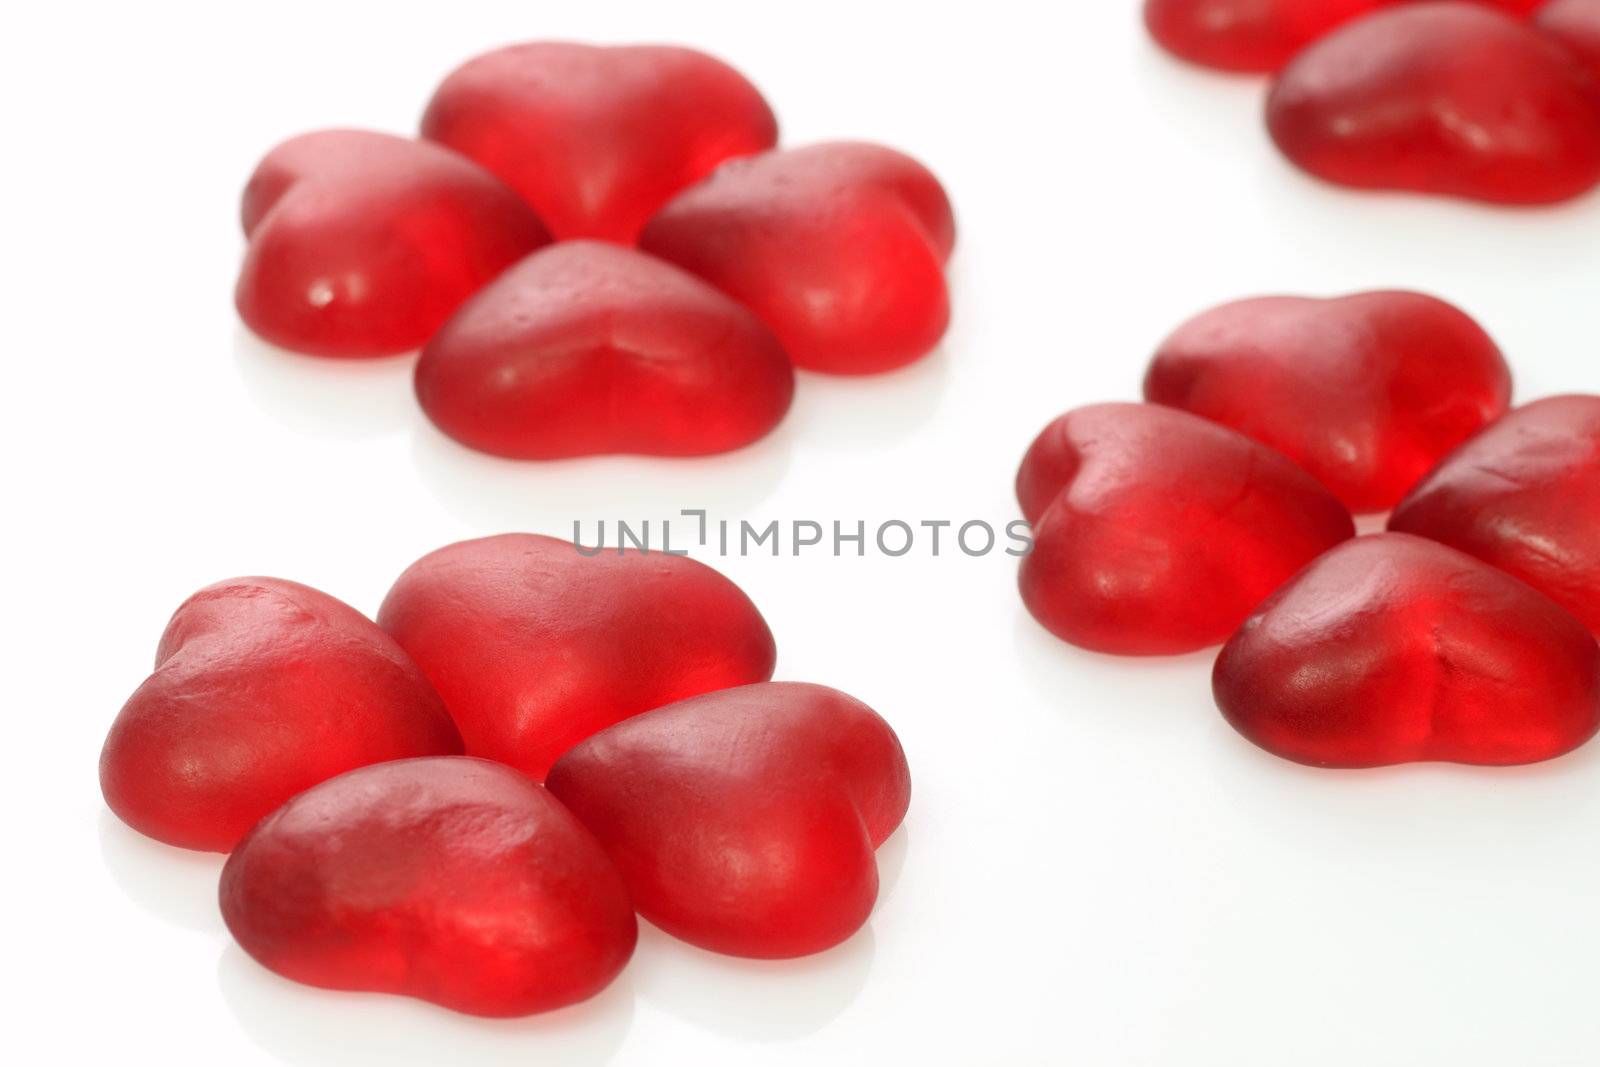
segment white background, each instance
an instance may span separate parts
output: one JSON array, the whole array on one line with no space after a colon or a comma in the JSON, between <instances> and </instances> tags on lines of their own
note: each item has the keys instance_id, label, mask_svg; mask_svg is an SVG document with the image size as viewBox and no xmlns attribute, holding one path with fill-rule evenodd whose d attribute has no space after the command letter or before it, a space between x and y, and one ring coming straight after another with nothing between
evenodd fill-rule
<instances>
[{"instance_id":1,"label":"white background","mask_svg":"<svg viewBox=\"0 0 1600 1067\"><path fill-rule=\"evenodd\" d=\"M596 1001L543 1018L488 1023L397 998L306 990L265 973L231 944L213 905L218 860L144 841L105 812L95 781L98 745L122 701L143 677L167 614L195 587L242 572L281 575L316 585L370 612L406 563L448 540L515 528L569 535L573 518L660 518L692 506L732 520L1012 519L1014 465L1036 429L1071 405L1135 395L1147 353L1182 317L1220 300L1266 292L1328 293L1390 285L1429 289L1473 311L1505 346L1523 398L1600 388L1600 198L1537 213L1343 193L1303 180L1274 155L1259 127L1260 84L1181 68L1144 40L1133 0L1053 5L697 2L394 4L43 5L9 15L1 43L7 161L0 172L8 486L4 949L12 1062L493 1064L1069 1061L1097 1065L1591 1064L1600 1060L1600 744L1545 766L1501 771L1438 766L1327 774L1276 761L1236 737L1211 707L1208 656L1131 662L1077 652L1044 635L1022 611L1009 557L711 559L757 600L780 640L779 677L827 682L869 701L901 732L916 778L912 813L882 854L885 890L870 927L835 952L790 964L716 958L647 930L631 968ZM283 136L327 124L410 130L434 82L463 58L500 43L545 37L680 41L724 55L768 92L791 143L845 136L885 140L917 153L947 181L963 228L952 272L957 319L941 351L911 370L866 382L804 377L795 410L774 437L739 454L699 463L610 460L524 466L471 455L434 432L411 402L407 360L341 365L272 352L242 332L231 309L238 190L257 157Z\"/></svg>"}]
</instances>

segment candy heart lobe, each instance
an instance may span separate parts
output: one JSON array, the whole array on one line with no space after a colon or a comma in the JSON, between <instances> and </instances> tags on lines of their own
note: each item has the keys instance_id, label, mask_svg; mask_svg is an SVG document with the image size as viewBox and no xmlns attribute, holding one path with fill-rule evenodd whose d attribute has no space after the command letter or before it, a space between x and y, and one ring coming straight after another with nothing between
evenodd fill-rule
<instances>
[{"instance_id":1,"label":"candy heart lobe","mask_svg":"<svg viewBox=\"0 0 1600 1067\"><path fill-rule=\"evenodd\" d=\"M340 601L297 583L268 578L239 578L206 587L178 608L160 642L155 671L127 701L109 732L100 761L101 786L110 808L134 829L167 843L193 849L227 851L262 817L299 791L347 770L386 760L461 752L461 741L437 694L403 651L376 625Z\"/></svg>"},{"instance_id":2,"label":"candy heart lobe","mask_svg":"<svg viewBox=\"0 0 1600 1067\"><path fill-rule=\"evenodd\" d=\"M630 958L637 936L636 919L622 879L590 833L543 788L505 766L460 756L391 762L350 772L297 795L253 830L224 866L219 894L224 920L242 948L264 966L295 981L328 988L404 994L470 1014L503 1017L546 1011L587 999L609 984Z\"/></svg>"},{"instance_id":3,"label":"candy heart lobe","mask_svg":"<svg viewBox=\"0 0 1600 1067\"><path fill-rule=\"evenodd\" d=\"M761 958L787 958L821 951L851 936L870 916L878 888L874 850L901 823L909 802L910 777L899 742L884 720L859 701L826 687L796 683L765 683L705 694L629 719L580 743L557 762L550 775L549 788L591 828L621 869L641 914L673 935L714 951Z\"/></svg>"}]
</instances>

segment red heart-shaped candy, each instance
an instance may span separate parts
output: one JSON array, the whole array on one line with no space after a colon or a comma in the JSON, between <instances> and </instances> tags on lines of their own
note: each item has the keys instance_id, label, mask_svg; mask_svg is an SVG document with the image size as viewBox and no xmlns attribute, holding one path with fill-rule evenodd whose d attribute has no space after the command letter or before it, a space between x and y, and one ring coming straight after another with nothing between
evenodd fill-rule
<instances>
[{"instance_id":1,"label":"red heart-shaped candy","mask_svg":"<svg viewBox=\"0 0 1600 1067\"><path fill-rule=\"evenodd\" d=\"M241 317L252 330L274 344L319 356L361 357L399 353L421 346L464 300L514 262L550 240L540 220L509 188L471 161L431 144L366 131L332 130L301 135L274 148L261 162L244 191L241 219L250 242L234 294Z\"/></svg>"},{"instance_id":2,"label":"red heart-shaped candy","mask_svg":"<svg viewBox=\"0 0 1600 1067\"><path fill-rule=\"evenodd\" d=\"M468 754L499 760L541 779L559 755L586 737L629 716L699 693L765 680L771 677L776 654L773 638L759 612L739 588L716 571L683 556L654 552L606 550L586 557L570 542L532 534L507 534L452 544L421 558L400 576L381 607L377 620L413 658L438 691L459 727Z\"/></svg>"},{"instance_id":3,"label":"red heart-shaped candy","mask_svg":"<svg viewBox=\"0 0 1600 1067\"><path fill-rule=\"evenodd\" d=\"M1600 78L1600 0L1549 0L1539 11L1536 20L1537 27L1553 36L1586 66L1595 77Z\"/></svg>"},{"instance_id":4,"label":"red heart-shaped candy","mask_svg":"<svg viewBox=\"0 0 1600 1067\"><path fill-rule=\"evenodd\" d=\"M1227 425L1287 455L1328 487L1350 508L1362 513L1388 510L1450 450L1506 411L1511 389L1511 375L1496 345L1470 317L1438 299L1409 292L1373 292L1332 300L1271 297L1239 301L1208 311L1182 326L1160 347L1144 382L1148 401L1183 409Z\"/></svg>"},{"instance_id":5,"label":"red heart-shaped candy","mask_svg":"<svg viewBox=\"0 0 1600 1067\"><path fill-rule=\"evenodd\" d=\"M1357 18L1411 0L1146 0L1144 12L1146 24L1154 38L1168 51L1191 62L1220 69L1245 72L1271 72L1279 69L1304 47L1338 27ZM1535 10L1543 0L1472 0L1523 16Z\"/></svg>"},{"instance_id":6,"label":"red heart-shaped candy","mask_svg":"<svg viewBox=\"0 0 1600 1067\"><path fill-rule=\"evenodd\" d=\"M632 955L637 935L636 919L623 880L594 837L547 791L508 767L468 757L402 760L353 771L304 792L264 819L232 855L223 869L219 896L225 922L243 949L267 968L296 981L320 987L404 994L479 1016L516 1016L553 1009L589 998L610 983Z\"/></svg>"},{"instance_id":7,"label":"red heart-shaped candy","mask_svg":"<svg viewBox=\"0 0 1600 1067\"><path fill-rule=\"evenodd\" d=\"M422 135L471 157L514 187L561 238L591 237L631 244L646 221L676 193L705 177L726 159L770 149L777 141L777 121L758 91L734 69L706 55L684 48L656 46L598 47L572 43L544 42L506 47L474 58L452 73L436 91L422 122Z\"/></svg>"},{"instance_id":8,"label":"red heart-shaped candy","mask_svg":"<svg viewBox=\"0 0 1600 1067\"><path fill-rule=\"evenodd\" d=\"M715 951L760 958L786 958L818 952L845 940L868 919L877 896L878 880L874 851L902 821L909 802L910 776L900 744L889 726L866 705L834 689L801 683L767 683L710 693L646 713L603 731L569 751L552 769L548 787L591 829L618 865L641 914L676 937Z\"/></svg>"},{"instance_id":9,"label":"red heart-shaped candy","mask_svg":"<svg viewBox=\"0 0 1600 1067\"><path fill-rule=\"evenodd\" d=\"M1325 180L1354 187L1418 191L1511 204L1550 203L1575 197L1600 182L1600 84L1551 38L1500 12L1465 3L1420 3L1381 12L1346 26L1306 49L1285 68L1266 105L1269 130L1282 151L1301 168Z\"/></svg>"},{"instance_id":10,"label":"red heart-shaped candy","mask_svg":"<svg viewBox=\"0 0 1600 1067\"><path fill-rule=\"evenodd\" d=\"M781 346L759 319L710 285L668 264L632 250L596 241L561 243L534 254L479 293L428 343L416 368L416 392L428 416L451 437L482 451L515 458L540 459L617 452L685 456L729 451L762 437L780 421L792 400L795 374Z\"/></svg>"},{"instance_id":11,"label":"red heart-shaped candy","mask_svg":"<svg viewBox=\"0 0 1600 1067\"><path fill-rule=\"evenodd\" d=\"M1575 618L1533 588L1456 550L1419 538L1393 533L1360 538L1324 555L1264 604L1226 645L1214 667L1214 689L1218 705L1229 722L1251 741L1284 758L1323 767L1365 767L1415 761L1443 761L1494 765L1527 763L1556 757L1586 742L1600 725L1600 646Z\"/></svg>"},{"instance_id":12,"label":"red heart-shaped candy","mask_svg":"<svg viewBox=\"0 0 1600 1067\"><path fill-rule=\"evenodd\" d=\"M1415 488L1391 516L1389 528L1447 543L1531 584L1573 613L1595 633L1600 635L1600 396L1576 395L1543 399L1517 409L1453 453Z\"/></svg>"},{"instance_id":13,"label":"red heart-shaped candy","mask_svg":"<svg viewBox=\"0 0 1600 1067\"><path fill-rule=\"evenodd\" d=\"M1035 547L1022 563L1019 580L1023 600L1036 619L1063 640L1092 650L1133 655L1174 654L1219 644L1271 593L1312 558L1355 533L1349 513L1326 489L1288 459L1234 431L1185 412L1153 405L1103 404L1074 410L1052 422L1031 445L1017 476L1017 492L1024 514L1034 526Z\"/></svg>"},{"instance_id":14,"label":"red heart-shaped candy","mask_svg":"<svg viewBox=\"0 0 1600 1067\"><path fill-rule=\"evenodd\" d=\"M950 314L943 266L954 244L954 220L947 197L936 178L917 161L883 146L858 143L830 143L770 153L729 163L669 203L641 234L640 247L701 276L754 311L773 330L797 366L834 373L861 374L893 369L927 354L943 336Z\"/></svg>"},{"instance_id":15,"label":"red heart-shaped candy","mask_svg":"<svg viewBox=\"0 0 1600 1067\"><path fill-rule=\"evenodd\" d=\"M439 697L416 666L386 633L346 604L306 586L270 578L238 578L206 587L178 607L159 644L155 671L130 698L111 727L100 759L101 788L111 809L134 829L167 843L193 849L228 851L258 820L298 792L342 772L384 760L461 752L461 741Z\"/></svg>"}]
</instances>

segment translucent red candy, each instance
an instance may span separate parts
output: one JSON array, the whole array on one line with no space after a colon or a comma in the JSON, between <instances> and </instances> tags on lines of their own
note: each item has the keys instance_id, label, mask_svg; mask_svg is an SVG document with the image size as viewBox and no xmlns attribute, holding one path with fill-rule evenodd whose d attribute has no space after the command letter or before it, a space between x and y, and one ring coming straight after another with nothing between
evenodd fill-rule
<instances>
[{"instance_id":1,"label":"translucent red candy","mask_svg":"<svg viewBox=\"0 0 1600 1067\"><path fill-rule=\"evenodd\" d=\"M1554 37L1585 65L1595 77L1600 78L1600 0L1551 0L1539 9L1536 21L1538 28Z\"/></svg>"},{"instance_id":2,"label":"translucent red candy","mask_svg":"<svg viewBox=\"0 0 1600 1067\"><path fill-rule=\"evenodd\" d=\"M1160 348L1145 379L1145 399L1180 408L1227 425L1289 456L1334 492L1349 508L1361 512L1387 511L1446 453L1506 411L1511 389L1510 371L1495 344L1468 315L1435 298L1408 292L1373 292L1332 300L1271 297L1239 301L1208 311L1180 327Z\"/></svg>"},{"instance_id":3,"label":"translucent red candy","mask_svg":"<svg viewBox=\"0 0 1600 1067\"><path fill-rule=\"evenodd\" d=\"M267 817L239 846L221 873L220 902L226 924L244 950L269 969L294 980L321 987L405 994L479 1016L514 1016L549 1010L586 999L605 987L630 959L637 936L636 918L620 875L591 834L544 789L508 767L467 757L444 757L393 762L356 770L310 789Z\"/></svg>"},{"instance_id":4,"label":"translucent red candy","mask_svg":"<svg viewBox=\"0 0 1600 1067\"><path fill-rule=\"evenodd\" d=\"M900 744L887 724L864 704L830 688L796 683L769 683L702 695L629 719L585 741L566 754L551 771L548 787L594 832L620 868L641 914L669 933L707 949L744 956L782 959L821 951L849 937L869 918L879 883L874 851L900 823L909 803L910 776Z\"/></svg>"},{"instance_id":5,"label":"translucent red candy","mask_svg":"<svg viewBox=\"0 0 1600 1067\"><path fill-rule=\"evenodd\" d=\"M1152 35L1167 51L1192 62L1220 69L1245 72L1275 72L1305 46L1347 22L1409 0L1146 0L1144 11L1146 24ZM1516 14L1528 14L1539 6L1542 0L1474 0Z\"/></svg>"},{"instance_id":6,"label":"translucent red candy","mask_svg":"<svg viewBox=\"0 0 1600 1067\"><path fill-rule=\"evenodd\" d=\"M833 143L775 152L729 163L669 203L641 234L640 247L703 277L758 314L773 330L797 366L834 373L861 374L893 369L926 355L942 337L950 314L944 267L956 237L950 205L937 179L919 163L889 148L861 143Z\"/></svg>"},{"instance_id":7,"label":"translucent red candy","mask_svg":"<svg viewBox=\"0 0 1600 1067\"><path fill-rule=\"evenodd\" d=\"M334 598L296 583L268 578L238 578L206 587L178 608L161 639L154 672L129 699L112 726L99 762L101 783L108 806L126 823L151 837L186 848L228 851L259 819L301 790L355 767L384 760L461 752L461 741L437 694L396 643L368 619Z\"/></svg>"},{"instance_id":8,"label":"translucent red candy","mask_svg":"<svg viewBox=\"0 0 1600 1067\"><path fill-rule=\"evenodd\" d=\"M1285 457L1225 427L1177 410L1153 405L1105 404L1076 409L1051 423L1032 444L1017 476L1017 490L1024 514L1034 527L1035 548L1022 564L1019 580L1023 599L1035 618L1062 639L1088 649L1123 654L1174 654L1222 643L1262 600L1317 555L1354 534L1351 515L1326 489Z\"/></svg>"},{"instance_id":9,"label":"translucent red candy","mask_svg":"<svg viewBox=\"0 0 1600 1067\"><path fill-rule=\"evenodd\" d=\"M1268 126L1280 149L1301 168L1325 180L1354 187L1420 191L1509 204L1553 203L1579 195L1600 182L1600 85L1555 40L1502 13L1464 3L1426 3L1404 6L1357 21L1314 44L1286 66L1266 105Z\"/></svg>"},{"instance_id":10,"label":"translucent red candy","mask_svg":"<svg viewBox=\"0 0 1600 1067\"><path fill-rule=\"evenodd\" d=\"M453 544L423 557L402 574L383 603L377 619L432 681L459 727L468 754L503 761L541 780L555 759L581 739L630 716L695 694L769 679L776 659L773 638L757 609L736 586L714 570L680 555L609 550L589 558L567 541L529 534L507 534Z\"/></svg>"},{"instance_id":11,"label":"translucent red candy","mask_svg":"<svg viewBox=\"0 0 1600 1067\"><path fill-rule=\"evenodd\" d=\"M1595 633L1600 635L1600 396L1575 395L1544 399L1519 408L1453 453L1402 502L1390 519L1390 528L1427 537L1460 549L1535 586L1575 615Z\"/></svg>"},{"instance_id":12,"label":"translucent red candy","mask_svg":"<svg viewBox=\"0 0 1600 1067\"><path fill-rule=\"evenodd\" d=\"M724 160L765 150L777 143L777 124L761 94L735 70L708 56L685 48L650 46L601 47L546 41L503 48L468 61L441 84L423 117L422 135L473 158L519 191L560 239L591 237L631 244L646 221L672 196L711 173Z\"/></svg>"},{"instance_id":13,"label":"translucent red candy","mask_svg":"<svg viewBox=\"0 0 1600 1067\"><path fill-rule=\"evenodd\" d=\"M722 452L750 443L771 430L787 411L794 391L794 371L778 341L755 316L701 280L639 252L595 241L561 243L539 252L512 268L469 302L428 344L416 368L417 395L430 418L449 435L478 450L515 458L542 459L615 452L685 456Z\"/></svg>"},{"instance_id":14,"label":"translucent red candy","mask_svg":"<svg viewBox=\"0 0 1600 1067\"><path fill-rule=\"evenodd\" d=\"M242 222L250 243L236 288L237 309L250 329L279 346L317 355L353 357L386 355L418 348L473 293L515 261L550 240L540 220L507 186L468 160L431 144L364 131L328 130L295 137L269 152L251 178L243 196Z\"/></svg>"},{"instance_id":15,"label":"translucent red candy","mask_svg":"<svg viewBox=\"0 0 1600 1067\"><path fill-rule=\"evenodd\" d=\"M1245 737L1278 756L1321 767L1362 767L1429 760L1494 765L1527 763L1552 758L1583 744L1600 727L1600 646L1575 618L1531 587L1454 549L1403 534L1384 534L1352 541L1320 558L1265 604L1228 643L1215 665L1213 689L1223 714Z\"/></svg>"}]
</instances>

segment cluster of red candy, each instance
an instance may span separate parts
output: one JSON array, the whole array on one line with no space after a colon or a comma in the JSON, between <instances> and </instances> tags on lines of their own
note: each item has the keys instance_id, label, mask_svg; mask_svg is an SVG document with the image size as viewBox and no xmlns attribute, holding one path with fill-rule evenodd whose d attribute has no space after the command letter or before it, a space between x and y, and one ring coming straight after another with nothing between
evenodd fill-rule
<instances>
[{"instance_id":1,"label":"cluster of red candy","mask_svg":"<svg viewBox=\"0 0 1600 1067\"><path fill-rule=\"evenodd\" d=\"M635 909L666 932L714 951L769 959L814 953L842 941L867 921L877 896L876 849L903 820L911 789L905 757L891 728L862 702L823 686L772 681L775 641L753 603L723 575L684 557L635 553L585 556L564 540L514 534L449 545L405 570L373 621L336 599L300 584L269 578L239 578L202 589L177 610L160 642L155 671L130 698L112 727L101 756L101 787L112 810L135 829L174 846L229 852L219 894L225 922L246 951L273 971L314 986L404 993L478 1015L510 1016L552 1009L596 994L624 967L637 940Z\"/></svg>"},{"instance_id":2,"label":"cluster of red candy","mask_svg":"<svg viewBox=\"0 0 1600 1067\"><path fill-rule=\"evenodd\" d=\"M679 48L540 43L505 48L471 60L443 81L424 113L421 141L364 131L326 130L290 139L264 157L244 192L242 218L249 245L235 292L240 315L255 333L290 350L356 358L423 349L414 377L421 407L444 432L474 449L514 458L543 459L601 453L704 455L738 448L768 433L790 408L796 367L850 376L884 371L915 361L936 346L950 318L944 268L956 238L950 205L937 179L914 159L879 145L838 142L778 151L776 119L758 91L736 71L701 53Z\"/></svg>"},{"instance_id":3,"label":"cluster of red candy","mask_svg":"<svg viewBox=\"0 0 1600 1067\"><path fill-rule=\"evenodd\" d=\"M1107 404L1078 409L1053 422L1032 444L1017 478L1018 496L1037 543L1021 569L1021 594L1033 615L1057 636L1088 649L1131 655L1183 653L1227 642L1214 669L1215 696L1225 716L1246 737L1279 756L1318 766L1356 767L1425 760L1508 765L1548 759L1581 745L1600 723L1600 396L1562 395L1508 411L1512 379L1498 348L1470 317L1438 299L1408 292L1375 292L1327 301L1278 297L1245 300L1212 310L1185 324L1160 347L1144 382L1145 404ZM1387 532L1356 539L1352 513L1391 512Z\"/></svg>"},{"instance_id":4,"label":"cluster of red candy","mask_svg":"<svg viewBox=\"0 0 1600 1067\"><path fill-rule=\"evenodd\" d=\"M1322 179L1352 187L1417 191L1509 204L1552 203L1578 196L1600 183L1600 0L1146 0L1145 21L1157 41L1180 57L1214 68L1276 74L1266 104L1267 125L1276 144L1292 162Z\"/></svg>"}]
</instances>

